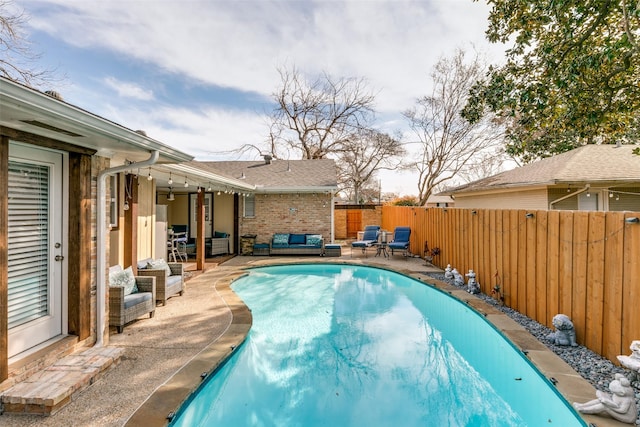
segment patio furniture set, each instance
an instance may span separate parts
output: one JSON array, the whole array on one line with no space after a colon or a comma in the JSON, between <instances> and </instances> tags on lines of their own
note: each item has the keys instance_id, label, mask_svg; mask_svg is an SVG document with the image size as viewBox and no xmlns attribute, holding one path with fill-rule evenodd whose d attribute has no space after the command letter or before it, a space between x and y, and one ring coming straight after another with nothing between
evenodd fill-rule
<instances>
[{"instance_id":1,"label":"patio furniture set","mask_svg":"<svg viewBox=\"0 0 640 427\"><path fill-rule=\"evenodd\" d=\"M409 250L411 230L410 227L396 227L393 234L393 239L389 242L386 241L386 234L380 230L380 226L374 225L368 225L365 229L361 239L352 242L351 247L351 255L353 255L354 248L361 249L362 253L366 256L368 248L376 249L376 256L381 256L388 257L394 255L394 251L401 251L404 258L409 257ZM390 250L391 254L387 251Z\"/></svg>"},{"instance_id":2,"label":"patio furniture set","mask_svg":"<svg viewBox=\"0 0 640 427\"><path fill-rule=\"evenodd\" d=\"M137 262L138 275L134 276L133 271L131 267L124 269L119 264L109 268L109 324L116 327L118 333L122 333L124 325L145 314L149 314L150 319L154 316L157 302L161 302L164 307L168 298L177 294L184 295L184 274L183 263L168 263L162 259L158 260L148 258Z\"/></svg>"}]
</instances>

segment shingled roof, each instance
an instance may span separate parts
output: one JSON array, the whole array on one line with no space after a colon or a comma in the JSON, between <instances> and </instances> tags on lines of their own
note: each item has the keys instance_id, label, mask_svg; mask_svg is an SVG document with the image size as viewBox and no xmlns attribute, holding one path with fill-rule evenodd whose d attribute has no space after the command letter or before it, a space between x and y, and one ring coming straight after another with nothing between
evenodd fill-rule
<instances>
[{"instance_id":1,"label":"shingled roof","mask_svg":"<svg viewBox=\"0 0 640 427\"><path fill-rule=\"evenodd\" d=\"M572 184L627 184L635 184L640 183L640 156L631 153L637 145L586 145L576 149L489 177L472 182L446 191L440 194L447 194L494 190L502 188L526 187L541 185Z\"/></svg>"},{"instance_id":2,"label":"shingled roof","mask_svg":"<svg viewBox=\"0 0 640 427\"><path fill-rule=\"evenodd\" d=\"M316 159L312 160L273 160L269 162L263 161L231 161L201 162L197 163L215 172L232 178L239 179L256 186L256 191L272 192L277 191L290 192L331 191L337 189L337 173L335 161L331 159Z\"/></svg>"}]
</instances>

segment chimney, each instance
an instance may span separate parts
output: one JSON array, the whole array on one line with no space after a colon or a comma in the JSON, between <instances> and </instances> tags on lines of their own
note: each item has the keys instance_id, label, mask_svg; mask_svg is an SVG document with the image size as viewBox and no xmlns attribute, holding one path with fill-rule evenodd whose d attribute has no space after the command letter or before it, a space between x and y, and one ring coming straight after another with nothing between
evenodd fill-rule
<instances>
[{"instance_id":1,"label":"chimney","mask_svg":"<svg viewBox=\"0 0 640 427\"><path fill-rule=\"evenodd\" d=\"M265 164L271 164L272 158L272 156L267 154L263 156L264 158Z\"/></svg>"}]
</instances>

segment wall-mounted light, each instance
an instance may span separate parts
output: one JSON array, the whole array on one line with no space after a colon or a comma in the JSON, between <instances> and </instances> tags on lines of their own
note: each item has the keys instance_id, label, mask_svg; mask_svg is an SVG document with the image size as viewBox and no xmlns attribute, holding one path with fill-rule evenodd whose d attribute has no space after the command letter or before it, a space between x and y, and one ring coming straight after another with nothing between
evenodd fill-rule
<instances>
[{"instance_id":1,"label":"wall-mounted light","mask_svg":"<svg viewBox=\"0 0 640 427\"><path fill-rule=\"evenodd\" d=\"M586 197L591 197L591 193L589 192L587 192L586 195Z\"/></svg>"},{"instance_id":2,"label":"wall-mounted light","mask_svg":"<svg viewBox=\"0 0 640 427\"><path fill-rule=\"evenodd\" d=\"M526 216L526 218L534 218L534 214L532 213L528 213L524 216Z\"/></svg>"},{"instance_id":3,"label":"wall-mounted light","mask_svg":"<svg viewBox=\"0 0 640 427\"><path fill-rule=\"evenodd\" d=\"M168 181L168 185L171 186L173 184L172 175L170 171L170 176Z\"/></svg>"},{"instance_id":4,"label":"wall-mounted light","mask_svg":"<svg viewBox=\"0 0 640 427\"><path fill-rule=\"evenodd\" d=\"M629 218L625 218L625 222L631 224L640 223L640 218L636 217L627 217Z\"/></svg>"}]
</instances>

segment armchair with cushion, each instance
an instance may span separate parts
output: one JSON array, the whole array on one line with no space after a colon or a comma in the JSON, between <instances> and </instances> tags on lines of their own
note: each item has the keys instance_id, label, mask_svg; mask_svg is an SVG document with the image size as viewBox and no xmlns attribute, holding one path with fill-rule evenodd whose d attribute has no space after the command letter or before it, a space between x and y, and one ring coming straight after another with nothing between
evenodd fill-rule
<instances>
[{"instance_id":1,"label":"armchair with cushion","mask_svg":"<svg viewBox=\"0 0 640 427\"><path fill-rule=\"evenodd\" d=\"M380 226L376 225L370 225L365 227L364 233L362 239L352 242L351 247L351 254L354 248L361 248L363 253L366 257L366 249L374 246L378 241Z\"/></svg>"},{"instance_id":2,"label":"armchair with cushion","mask_svg":"<svg viewBox=\"0 0 640 427\"><path fill-rule=\"evenodd\" d=\"M184 268L182 263L166 263L163 259L155 260L149 258L138 261L137 265L139 276L156 278L156 301L161 302L164 307L168 298L176 294L183 295L184 291Z\"/></svg>"},{"instance_id":3,"label":"armchair with cushion","mask_svg":"<svg viewBox=\"0 0 640 427\"><path fill-rule=\"evenodd\" d=\"M156 306L155 301L156 288L155 277L146 277L134 276L131 267L124 269L119 265L109 267L109 324L116 327L118 333L122 333L124 325L148 313L151 319L154 315Z\"/></svg>"},{"instance_id":4,"label":"armchair with cushion","mask_svg":"<svg viewBox=\"0 0 640 427\"><path fill-rule=\"evenodd\" d=\"M394 231L393 239L389 244L388 242L388 247L391 251L392 256L394 254L394 250L399 250L403 251L403 256L407 257L409 248L410 241L409 240L411 232L410 227L396 227Z\"/></svg>"}]
</instances>

